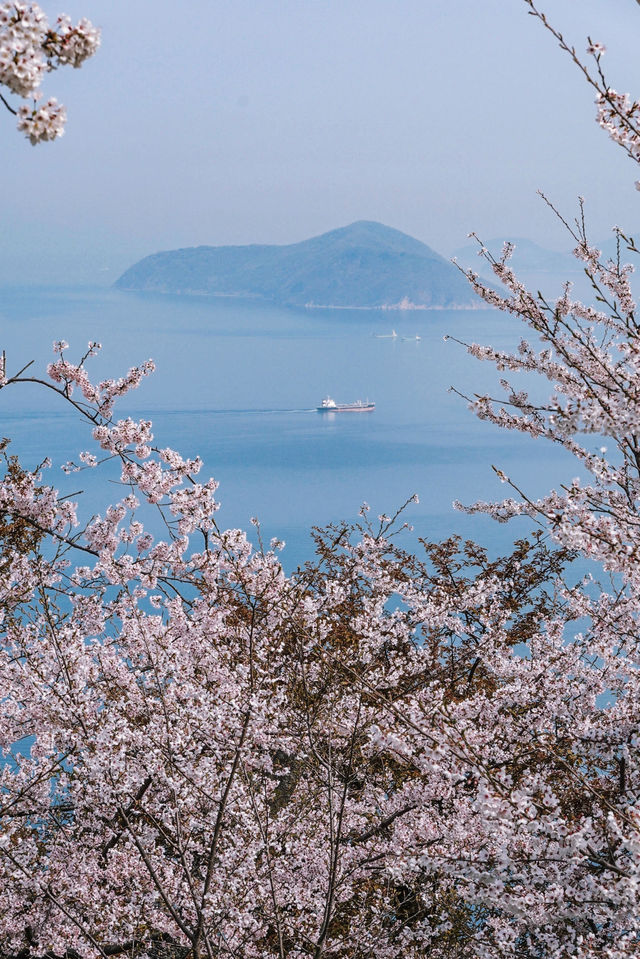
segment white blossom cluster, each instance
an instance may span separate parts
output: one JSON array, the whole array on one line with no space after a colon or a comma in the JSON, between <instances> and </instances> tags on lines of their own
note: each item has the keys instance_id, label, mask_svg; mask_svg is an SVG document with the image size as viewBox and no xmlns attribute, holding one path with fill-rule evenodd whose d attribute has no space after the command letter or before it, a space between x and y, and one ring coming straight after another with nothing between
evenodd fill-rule
<instances>
[{"instance_id":1,"label":"white blossom cluster","mask_svg":"<svg viewBox=\"0 0 640 959\"><path fill-rule=\"evenodd\" d=\"M66 110L64 106L58 103L55 98L50 98L44 105L39 107L35 104L31 107L25 104L18 108L18 129L25 134L33 145L44 141L53 140L63 135L66 121Z\"/></svg>"},{"instance_id":2,"label":"white blossom cluster","mask_svg":"<svg viewBox=\"0 0 640 959\"><path fill-rule=\"evenodd\" d=\"M640 103L634 100L626 93L622 94L610 88L596 96L597 114L597 122L609 135L620 146L636 161L640 160L640 128L638 124L640 119Z\"/></svg>"},{"instance_id":3,"label":"white blossom cluster","mask_svg":"<svg viewBox=\"0 0 640 959\"><path fill-rule=\"evenodd\" d=\"M82 18L77 25L73 26L69 17L65 15L58 16L56 27L57 43L55 54L58 65L68 64L78 69L85 60L92 56L98 48L100 43L100 31L92 25L88 19Z\"/></svg>"},{"instance_id":4,"label":"white blossom cluster","mask_svg":"<svg viewBox=\"0 0 640 959\"><path fill-rule=\"evenodd\" d=\"M4 105L18 117L18 129L28 137L32 144L55 139L63 134L66 117L66 109L51 97L43 106L37 106L41 96L40 88L44 75L62 65L70 65L77 68L99 48L100 32L84 17L74 26L67 15L59 16L53 28L37 3L12 2L0 4L0 84L19 97L34 101L30 106L22 105L16 111L3 96Z\"/></svg>"},{"instance_id":5,"label":"white blossom cluster","mask_svg":"<svg viewBox=\"0 0 640 959\"><path fill-rule=\"evenodd\" d=\"M0 81L13 93L25 98L35 96L47 67L47 61L42 49L48 30L48 22L43 12L34 5L5 3L0 8Z\"/></svg>"}]
</instances>

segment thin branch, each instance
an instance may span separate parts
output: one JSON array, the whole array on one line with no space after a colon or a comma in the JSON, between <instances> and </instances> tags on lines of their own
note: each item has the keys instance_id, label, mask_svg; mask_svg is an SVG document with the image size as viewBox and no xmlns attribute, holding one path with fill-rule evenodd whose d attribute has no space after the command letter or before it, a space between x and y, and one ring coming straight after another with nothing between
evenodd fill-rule
<instances>
[{"instance_id":1,"label":"thin branch","mask_svg":"<svg viewBox=\"0 0 640 959\"><path fill-rule=\"evenodd\" d=\"M12 107L0 92L0 99L8 111L15 116L17 116L17 111Z\"/></svg>"}]
</instances>

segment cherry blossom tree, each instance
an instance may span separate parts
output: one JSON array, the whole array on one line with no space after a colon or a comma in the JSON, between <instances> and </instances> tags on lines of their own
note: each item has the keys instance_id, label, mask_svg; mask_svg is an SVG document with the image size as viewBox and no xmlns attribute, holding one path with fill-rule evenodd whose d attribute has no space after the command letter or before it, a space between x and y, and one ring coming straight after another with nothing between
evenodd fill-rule
<instances>
[{"instance_id":1,"label":"cherry blossom tree","mask_svg":"<svg viewBox=\"0 0 640 959\"><path fill-rule=\"evenodd\" d=\"M364 506L359 523L315 531L316 557L292 575L284 575L278 542L253 546L247 534L218 525L216 482L198 479L202 463L156 444L150 422L117 416L116 407L154 368L148 361L119 378L94 382L90 374L95 342L75 363L61 341L46 375L2 361L0 390L36 387L51 392L91 427L93 445L68 461L68 472L118 467L122 496L91 517L50 482L48 461L28 470L3 443L4 474L0 480L0 750L0 955L7 957L260 957L525 959L629 959L640 951L639 735L638 626L640 571L638 548L640 341L624 252L636 246L619 232L619 257L607 262L589 245L582 217L569 229L594 289L596 306L576 301L568 285L555 303L528 292L509 269L509 246L497 261L481 248L506 290L501 294L469 275L484 300L524 322L541 344L524 340L513 354L470 343L469 352L512 377L502 381L504 396L473 396L479 417L560 445L575 456L580 477L537 500L502 473L513 494L501 503L472 506L502 521L525 513L540 529L501 560L454 538L409 554L399 545L405 512L372 520ZM614 97L599 72L602 48L589 41L604 99L599 119L616 138L636 116L633 101ZM522 372L550 383L551 397L542 404L516 382ZM594 573L575 584L563 571L576 555L593 561Z\"/></svg>"},{"instance_id":2,"label":"cherry blossom tree","mask_svg":"<svg viewBox=\"0 0 640 959\"><path fill-rule=\"evenodd\" d=\"M77 68L97 51L100 41L100 32L86 19L82 19L74 27L69 17L61 14L52 28L39 4L17 1L0 4L0 84L14 95L29 102L15 108L1 92L0 99L8 111L18 117L18 129L25 134L33 145L63 136L67 110L52 97L41 103L42 94L40 88L45 74L66 64Z\"/></svg>"},{"instance_id":3,"label":"cherry blossom tree","mask_svg":"<svg viewBox=\"0 0 640 959\"><path fill-rule=\"evenodd\" d=\"M337 528L317 533L318 560L287 579L277 558L279 544L253 550L243 532L216 527L215 482L196 483L199 463L154 446L149 422L113 419L113 404L152 370L148 363L119 379L92 384L85 367L97 344L75 365L60 342L45 385L92 422L96 453L83 452L69 469L96 469L107 459L119 460L125 496L78 531L79 509L43 483L42 472L27 472L10 458L0 492L4 564L0 600L6 637L0 655L0 717L3 747L0 872L6 894L0 916L0 941L6 954L114 955L122 952L223 955L422 955L427 947L445 956L460 937L473 939L482 909L465 888L469 837L474 829L478 769L493 780L484 737L466 736L496 679L479 656L488 630L503 659L558 603L545 582L560 570L564 556L539 543L519 543L512 557L492 564L481 549L452 542L428 547L429 563L392 546L394 518ZM154 538L140 520L145 504L156 506L166 524L166 538ZM39 381L26 372L5 376L4 389Z\"/></svg>"},{"instance_id":4,"label":"cherry blossom tree","mask_svg":"<svg viewBox=\"0 0 640 959\"><path fill-rule=\"evenodd\" d=\"M493 563L473 544L427 544L423 561L393 545L394 518L343 526L316 533L318 559L287 579L277 558L278 542L254 551L242 531L218 529L214 482L196 482L199 463L154 446L149 422L113 419L113 404L151 370L148 364L95 386L85 370L96 344L74 365L60 342L45 385L92 422L97 451L79 454L80 469L97 469L107 459L119 460L125 496L78 531L78 508L10 459L0 491L5 556L0 600L6 637L0 656L0 716L3 746L0 873L6 894L0 916L0 940L7 955L95 955L136 954L276 956L401 956L495 953L494 938L501 929L498 891L505 878L494 858L504 836L495 834L497 813L522 816L545 779L522 742L514 760L512 728L543 721L550 704L531 705L529 684L520 682L524 716L513 715L517 675L532 668L513 648L538 640L540 622L565 606L554 585L567 551L552 552L540 541L518 543L511 557ZM145 503L161 511L167 535L159 540L142 523ZM505 754L534 778L515 791L505 767ZM552 637L559 686L566 695L559 630ZM37 381L26 372L5 376L5 390ZM505 921L518 937L521 927L511 914ZM542 654L533 683L550 664ZM526 890L515 889L513 910Z\"/></svg>"},{"instance_id":5,"label":"cherry blossom tree","mask_svg":"<svg viewBox=\"0 0 640 959\"><path fill-rule=\"evenodd\" d=\"M496 470L515 495L498 503L476 503L469 512L487 512L500 522L524 513L546 530L555 542L595 562L606 578L587 576L581 588L563 592L568 616L589 625L581 633L564 629L561 639L564 666L559 674L570 689L579 676L569 701L554 710L553 724L535 728L529 738L549 737L550 755L564 736L571 740L571 762L563 757L557 781L573 794L574 816L557 820L558 858L570 858L569 848L577 842L583 851L588 873L565 895L576 913L576 902L581 902L588 930L566 947L571 954L635 956L640 946L637 922L639 794L637 765L640 712L638 613L640 609L638 535L640 495L639 373L640 337L630 280L637 248L634 240L616 228L617 254L610 260L588 242L583 200L575 224L563 220L574 242L574 256L582 262L593 293L593 303L584 303L574 297L569 283L555 301L529 292L510 269L511 244L497 260L480 244L480 252L504 288L500 294L469 271L469 279L485 302L522 320L539 343L523 338L515 352L500 351L484 345L468 344L469 353L493 364L501 375L502 396L475 395L470 406L480 418L560 445L575 456L578 476L542 498L532 499L517 481ZM570 56L596 91L597 121L634 162L640 162L639 102L611 88L602 69L603 45L588 39L587 52L594 66L590 69L530 0L524 2ZM521 375L534 373L554 391L542 404L516 381ZM562 954L560 945L546 941L541 954ZM554 787L544 800L558 802L558 790Z\"/></svg>"}]
</instances>

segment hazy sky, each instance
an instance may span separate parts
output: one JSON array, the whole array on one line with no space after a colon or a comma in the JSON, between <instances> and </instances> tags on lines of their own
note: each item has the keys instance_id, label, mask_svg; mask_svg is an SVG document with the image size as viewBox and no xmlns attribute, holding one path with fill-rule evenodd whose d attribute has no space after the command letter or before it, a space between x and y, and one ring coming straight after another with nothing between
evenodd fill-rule
<instances>
[{"instance_id":1,"label":"hazy sky","mask_svg":"<svg viewBox=\"0 0 640 959\"><path fill-rule=\"evenodd\" d=\"M44 91L65 102L70 120L63 140L33 148L15 131L13 118L3 113L0 146L4 176L0 281L111 281L134 260L155 250L202 244L293 242L358 219L376 219L414 235L447 256L474 229L486 238L527 236L554 249L563 249L564 238L535 192L541 187L571 216L577 194L584 194L594 239L604 239L615 222L632 230L640 223L636 168L594 123L593 96L572 64L520 0L134 0L65 0L61 8L42 0L48 14L84 15L103 28L102 49L77 72L67 68L47 77ZM588 35L607 44L606 66L612 86L640 94L637 38L640 32L640 9L634 0L539 0L551 19L582 52Z\"/></svg>"}]
</instances>

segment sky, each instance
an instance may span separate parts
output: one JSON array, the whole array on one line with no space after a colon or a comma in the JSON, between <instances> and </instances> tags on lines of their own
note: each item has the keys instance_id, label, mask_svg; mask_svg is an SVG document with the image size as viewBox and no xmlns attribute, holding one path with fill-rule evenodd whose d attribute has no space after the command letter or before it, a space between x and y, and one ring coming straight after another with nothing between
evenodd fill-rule
<instances>
[{"instance_id":1,"label":"sky","mask_svg":"<svg viewBox=\"0 0 640 959\"><path fill-rule=\"evenodd\" d=\"M68 128L62 140L33 147L16 131L10 114L0 114L0 161L4 177L0 239L0 284L108 284L137 259L158 250L206 244L292 243L360 219L377 220L413 235L446 256L464 244L472 229L485 239L527 237L553 250L568 249L567 238L536 192L542 189L569 218L576 214L578 194L585 196L591 236L601 243L616 223L632 232L640 222L636 168L596 125L593 94L569 59L520 0L181 0L65 0L62 8L41 3L52 19L60 12L87 17L102 28L102 49L78 71L66 68L47 76L42 91L66 103ZM582 52L588 35L608 46L604 64L612 87L640 95L640 67L637 55L640 8L635 0L539 0L552 23Z\"/></svg>"}]
</instances>

